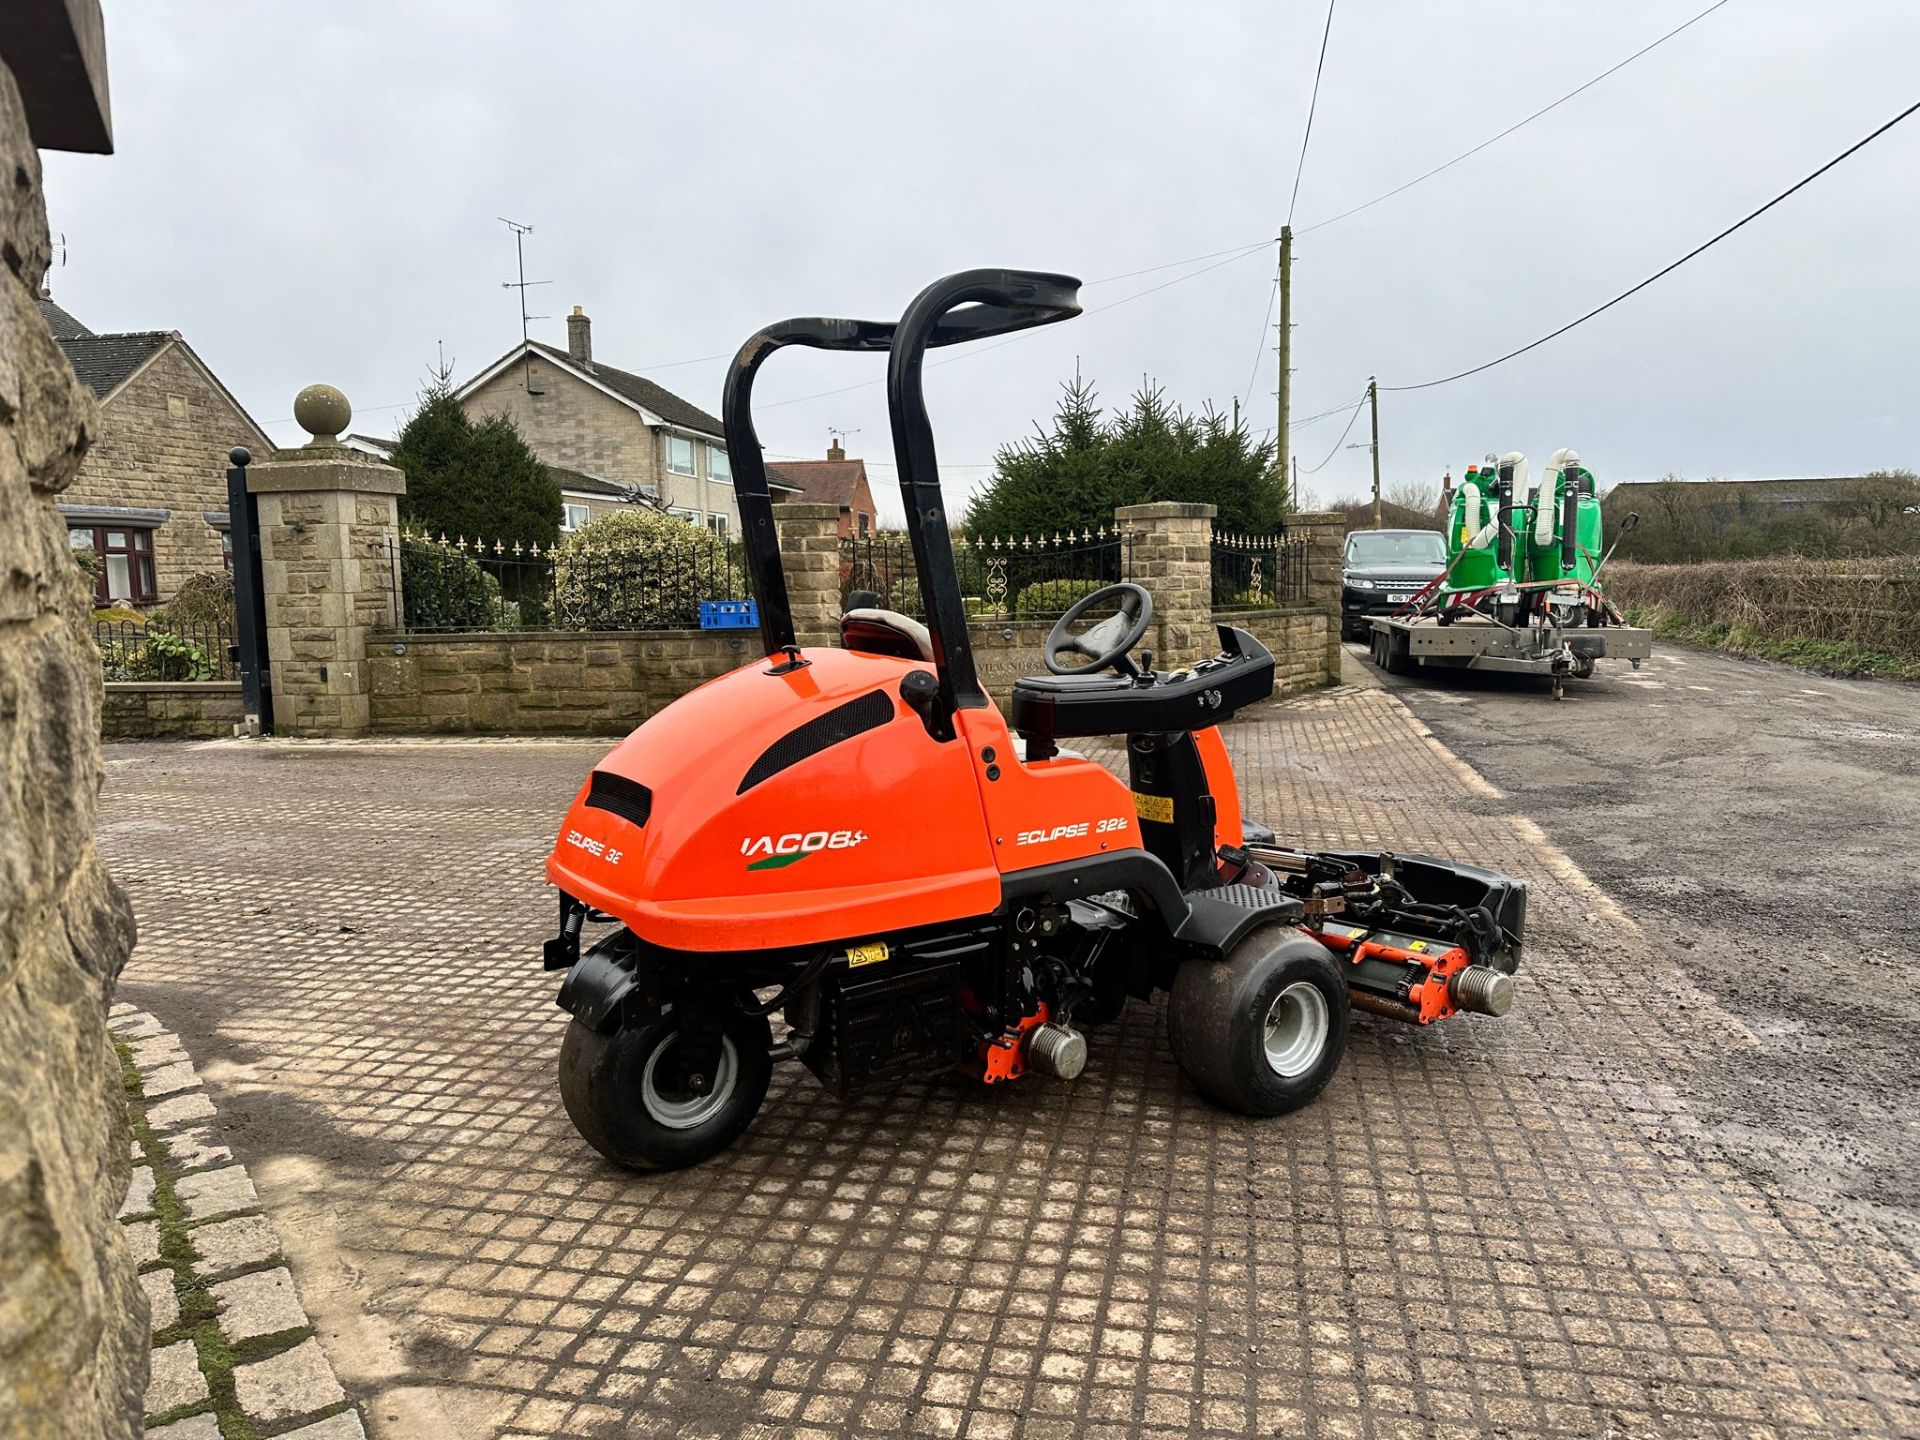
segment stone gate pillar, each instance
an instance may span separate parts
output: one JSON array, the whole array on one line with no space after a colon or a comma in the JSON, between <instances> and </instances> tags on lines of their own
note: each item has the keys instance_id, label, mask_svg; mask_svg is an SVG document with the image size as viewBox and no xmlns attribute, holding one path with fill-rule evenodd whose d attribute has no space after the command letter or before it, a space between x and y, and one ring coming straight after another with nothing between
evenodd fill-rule
<instances>
[{"instance_id":1,"label":"stone gate pillar","mask_svg":"<svg viewBox=\"0 0 1920 1440\"><path fill-rule=\"evenodd\" d=\"M798 643L802 646L838 645L841 610L839 508L830 504L794 502L774 505L773 510Z\"/></svg>"},{"instance_id":2,"label":"stone gate pillar","mask_svg":"<svg viewBox=\"0 0 1920 1440\"><path fill-rule=\"evenodd\" d=\"M1219 649L1212 622L1211 544L1215 505L1186 502L1155 502L1118 507L1113 514L1122 531L1133 532L1132 579L1152 593L1158 634L1154 663L1158 668L1175 668L1212 655Z\"/></svg>"},{"instance_id":3,"label":"stone gate pillar","mask_svg":"<svg viewBox=\"0 0 1920 1440\"><path fill-rule=\"evenodd\" d=\"M1341 673L1340 628L1339 614L1342 586L1343 554L1345 536L1344 517L1339 511L1294 513L1286 516L1287 536L1305 540L1308 566L1307 601L1327 615L1327 684L1339 684Z\"/></svg>"},{"instance_id":4,"label":"stone gate pillar","mask_svg":"<svg viewBox=\"0 0 1920 1440\"><path fill-rule=\"evenodd\" d=\"M370 732L370 679L365 644L370 630L397 627L398 496L406 490L403 472L337 440L352 416L346 397L330 386L316 385L301 391L294 401L295 418L314 437L305 447L281 450L248 468L247 486L258 502L263 585L276 731L294 736L363 736Z\"/></svg>"}]
</instances>

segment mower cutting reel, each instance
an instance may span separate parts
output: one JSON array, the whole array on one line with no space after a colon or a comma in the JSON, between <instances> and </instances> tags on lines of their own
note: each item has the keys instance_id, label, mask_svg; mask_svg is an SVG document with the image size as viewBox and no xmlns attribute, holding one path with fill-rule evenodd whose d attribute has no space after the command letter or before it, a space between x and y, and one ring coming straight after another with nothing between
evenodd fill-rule
<instances>
[{"instance_id":1,"label":"mower cutting reel","mask_svg":"<svg viewBox=\"0 0 1920 1440\"><path fill-rule=\"evenodd\" d=\"M1043 649L1048 672L1017 681L1005 714L978 683L920 376L926 350L1067 319L1078 313L1077 281L1058 275L980 269L929 285L896 323L804 318L769 326L743 345L725 383L725 426L766 656L696 689L654 715L599 763L574 798L546 867L559 893L558 929L543 951L571 1019L559 1062L562 1099L581 1136L612 1161L647 1169L695 1163L736 1141L764 1100L774 1062L795 1058L840 1098L956 1072L993 1087L1036 1073L1070 1081L1101 1059L1089 1032L1117 1018L1129 1000L1166 993L1170 1045L1193 1085L1220 1105L1275 1116L1311 1101L1337 1071L1354 1008L1416 1025L1509 1004L1525 926L1525 886L1505 876L1433 857L1288 848L1242 815L1236 778L1217 724L1272 694L1274 658L1250 633L1222 624L1214 656L1168 671L1135 654L1152 627L1152 597L1125 581L1080 599L1054 626ZM836 647L798 645L751 406L753 380L768 355L792 345L888 355L887 399L925 622L855 596ZM1101 735L1126 737L1126 780L1062 743Z\"/></svg>"}]
</instances>

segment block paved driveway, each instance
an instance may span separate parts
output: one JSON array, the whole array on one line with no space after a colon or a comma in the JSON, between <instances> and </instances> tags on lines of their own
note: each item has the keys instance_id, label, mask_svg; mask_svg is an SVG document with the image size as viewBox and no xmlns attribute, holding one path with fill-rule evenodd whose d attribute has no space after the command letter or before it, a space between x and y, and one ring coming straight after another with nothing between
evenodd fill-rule
<instances>
[{"instance_id":1,"label":"block paved driveway","mask_svg":"<svg viewBox=\"0 0 1920 1440\"><path fill-rule=\"evenodd\" d=\"M956 1081L842 1105L787 1066L744 1142L698 1170L648 1178L611 1169L576 1137L560 1108L552 1072L564 1021L537 955L554 913L538 867L566 801L603 745L561 742L381 745L224 744L111 746L103 843L137 907L142 934L123 991L186 1039L277 1224L325 1347L376 1437L868 1435L1065 1436L1803 1436L1920 1434L1916 1268L1896 1242L1753 1176L1714 1139L1688 1079L1692 1056L1759 1043L1696 988L1503 797L1453 758L1385 691L1349 688L1259 711L1229 729L1249 811L1308 843L1381 845L1498 860L1534 882L1529 954L1515 1014L1419 1031L1359 1015L1345 1065L1319 1104L1288 1118L1256 1122L1214 1111L1181 1082L1152 1004L1093 1034L1086 1075L989 1091Z\"/></svg>"}]
</instances>

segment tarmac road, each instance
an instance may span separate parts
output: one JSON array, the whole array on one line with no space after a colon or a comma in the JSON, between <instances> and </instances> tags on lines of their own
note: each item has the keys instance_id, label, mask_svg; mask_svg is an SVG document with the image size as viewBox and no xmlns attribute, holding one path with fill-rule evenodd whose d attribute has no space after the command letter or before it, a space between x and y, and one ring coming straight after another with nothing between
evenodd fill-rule
<instances>
[{"instance_id":1,"label":"tarmac road","mask_svg":"<svg viewBox=\"0 0 1920 1440\"><path fill-rule=\"evenodd\" d=\"M1728 1151L1795 1196L1884 1229L1910 1252L1920 1245L1920 1115L1913 1105L1920 1063L1920 882L1920 686L1827 678L1783 666L1662 644L1638 672L1604 661L1594 680L1568 682L1566 701L1554 704L1544 681L1490 674L1384 677L1352 644L1347 665L1390 688L1442 741L1512 798L1707 992L1745 1023L1761 1044L1712 1058L1693 1079Z\"/></svg>"}]
</instances>

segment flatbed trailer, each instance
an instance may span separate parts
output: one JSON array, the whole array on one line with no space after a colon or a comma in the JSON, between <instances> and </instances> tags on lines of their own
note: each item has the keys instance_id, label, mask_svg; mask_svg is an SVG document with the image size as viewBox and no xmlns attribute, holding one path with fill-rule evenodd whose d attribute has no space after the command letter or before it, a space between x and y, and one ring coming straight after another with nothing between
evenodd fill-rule
<instances>
[{"instance_id":1,"label":"flatbed trailer","mask_svg":"<svg viewBox=\"0 0 1920 1440\"><path fill-rule=\"evenodd\" d=\"M1535 618L1534 623L1510 626L1473 610L1369 617L1373 661L1389 674L1413 674L1420 668L1496 671L1552 677L1555 700L1563 698L1566 678L1590 678L1599 659L1626 659L1636 669L1652 652L1652 631L1623 625L1560 624Z\"/></svg>"}]
</instances>

